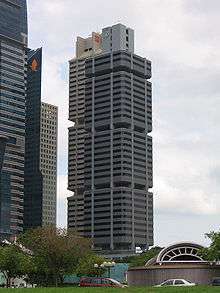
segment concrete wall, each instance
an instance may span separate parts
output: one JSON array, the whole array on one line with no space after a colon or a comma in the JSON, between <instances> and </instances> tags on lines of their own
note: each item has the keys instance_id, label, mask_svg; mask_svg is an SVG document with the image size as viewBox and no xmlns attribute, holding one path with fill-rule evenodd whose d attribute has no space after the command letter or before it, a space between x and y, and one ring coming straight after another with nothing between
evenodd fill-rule
<instances>
[{"instance_id":1,"label":"concrete wall","mask_svg":"<svg viewBox=\"0 0 220 293\"><path fill-rule=\"evenodd\" d=\"M125 50L129 52L134 53L134 30L125 26L121 24L117 24L110 27L103 28L102 33L102 48L104 53L114 51Z\"/></svg>"},{"instance_id":2,"label":"concrete wall","mask_svg":"<svg viewBox=\"0 0 220 293\"><path fill-rule=\"evenodd\" d=\"M162 266L146 268L136 268L128 270L128 286L149 286L159 284L168 279L185 279L198 284L210 284L214 277L220 277L220 266L200 265L194 265L196 266L191 265L182 267L180 263L180 265L171 267L167 266Z\"/></svg>"}]
</instances>

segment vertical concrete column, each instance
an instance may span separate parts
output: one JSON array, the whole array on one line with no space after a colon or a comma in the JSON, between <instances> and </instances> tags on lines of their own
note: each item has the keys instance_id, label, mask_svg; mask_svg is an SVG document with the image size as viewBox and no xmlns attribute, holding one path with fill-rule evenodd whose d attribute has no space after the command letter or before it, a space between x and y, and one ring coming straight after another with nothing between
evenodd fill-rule
<instances>
[{"instance_id":1,"label":"vertical concrete column","mask_svg":"<svg viewBox=\"0 0 220 293\"><path fill-rule=\"evenodd\" d=\"M91 150L92 154L92 165L91 188L91 196L92 194L91 203L91 238L94 239L94 216L95 218L94 211L94 188L95 190L94 181L94 152L95 134L95 125L94 127L95 120L94 122L95 116L95 100L95 78L93 75L92 80L92 125L91 129L92 141L92 146ZM92 62L92 71L94 74L95 68L95 62L93 57Z\"/></svg>"},{"instance_id":2,"label":"vertical concrete column","mask_svg":"<svg viewBox=\"0 0 220 293\"><path fill-rule=\"evenodd\" d=\"M148 135L147 137L148 131L148 122L147 115L148 117L147 110L147 80L145 80L145 129L146 127L145 131L146 155L146 199L146 215L147 219L146 228L146 235L149 235L148 220L148 186L149 185L148 182ZM146 248L148 248L148 239L146 239ZM145 62L145 74L146 72L146 67L147 69L146 63L146 59Z\"/></svg>"},{"instance_id":3,"label":"vertical concrete column","mask_svg":"<svg viewBox=\"0 0 220 293\"><path fill-rule=\"evenodd\" d=\"M111 179L110 186L110 193L111 198L110 199L111 211L110 218L111 216L110 231L111 235L110 236L110 249L112 250L114 249L114 245L113 224L114 209L113 202L113 190L114 186L113 179L113 126L114 128L113 123L113 70L110 74L110 113L111 111L110 118L110 161L111 167L110 165L111 170L110 181ZM113 53L111 53L111 69L113 69Z\"/></svg>"},{"instance_id":4,"label":"vertical concrete column","mask_svg":"<svg viewBox=\"0 0 220 293\"><path fill-rule=\"evenodd\" d=\"M133 73L131 73L131 124L132 142L132 180L131 184L132 192L132 250L135 250L135 211L134 192L134 97L133 78ZM130 54L131 58L131 71L133 68L133 54Z\"/></svg>"}]
</instances>

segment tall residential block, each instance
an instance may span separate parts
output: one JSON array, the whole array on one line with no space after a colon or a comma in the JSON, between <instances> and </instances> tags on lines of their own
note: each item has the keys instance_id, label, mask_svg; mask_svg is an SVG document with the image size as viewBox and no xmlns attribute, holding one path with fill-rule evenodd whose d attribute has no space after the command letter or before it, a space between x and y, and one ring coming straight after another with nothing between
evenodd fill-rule
<instances>
[{"instance_id":1,"label":"tall residential block","mask_svg":"<svg viewBox=\"0 0 220 293\"><path fill-rule=\"evenodd\" d=\"M36 50L28 50L27 92L26 113L26 133L25 156L25 176L24 211L24 225L25 229L33 227L38 227L50 225L56 225L56 219L57 175L57 123L58 115L56 106L51 105L41 102L42 54L42 49L40 48Z\"/></svg>"},{"instance_id":2,"label":"tall residential block","mask_svg":"<svg viewBox=\"0 0 220 293\"><path fill-rule=\"evenodd\" d=\"M27 27L27 15L26 0L0 0L0 160L1 164L0 175L0 238L9 238L17 234L23 230L23 212L24 190L24 162L25 140L25 106L26 84L26 67Z\"/></svg>"},{"instance_id":3,"label":"tall residential block","mask_svg":"<svg viewBox=\"0 0 220 293\"><path fill-rule=\"evenodd\" d=\"M147 248L153 244L153 194L148 190L153 187L152 172L152 139L149 134L152 130L152 92L150 79L151 75L151 62L146 59L134 54L134 30L119 24L103 29L95 40L99 44L98 48L88 38L88 46L70 62L70 85L69 118L75 125L69 128L69 190L73 191L74 195L68 198L68 228L74 228L80 234L93 240L94 248L105 254L119 255L134 253L136 247Z\"/></svg>"}]
</instances>

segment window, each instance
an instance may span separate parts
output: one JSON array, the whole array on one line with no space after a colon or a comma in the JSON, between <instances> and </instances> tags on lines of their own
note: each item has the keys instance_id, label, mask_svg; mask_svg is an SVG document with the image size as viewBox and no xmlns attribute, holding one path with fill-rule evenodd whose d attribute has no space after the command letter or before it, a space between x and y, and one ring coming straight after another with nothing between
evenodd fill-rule
<instances>
[{"instance_id":1,"label":"window","mask_svg":"<svg viewBox=\"0 0 220 293\"><path fill-rule=\"evenodd\" d=\"M88 278L84 278L83 281L85 283L91 283L92 279Z\"/></svg>"},{"instance_id":2,"label":"window","mask_svg":"<svg viewBox=\"0 0 220 293\"><path fill-rule=\"evenodd\" d=\"M215 285L220 285L220 278L215 278L214 280L213 278L212 284Z\"/></svg>"},{"instance_id":3,"label":"window","mask_svg":"<svg viewBox=\"0 0 220 293\"><path fill-rule=\"evenodd\" d=\"M101 279L97 279L99 278L95 279L91 279L91 283L96 284L101 284Z\"/></svg>"},{"instance_id":4,"label":"window","mask_svg":"<svg viewBox=\"0 0 220 293\"><path fill-rule=\"evenodd\" d=\"M175 280L175 285L181 285L185 283L181 280Z\"/></svg>"},{"instance_id":5,"label":"window","mask_svg":"<svg viewBox=\"0 0 220 293\"><path fill-rule=\"evenodd\" d=\"M172 286L173 284L173 280L169 280L165 282L161 285L164 286Z\"/></svg>"},{"instance_id":6,"label":"window","mask_svg":"<svg viewBox=\"0 0 220 293\"><path fill-rule=\"evenodd\" d=\"M107 279L102 279L102 284L111 284L111 281Z\"/></svg>"}]
</instances>

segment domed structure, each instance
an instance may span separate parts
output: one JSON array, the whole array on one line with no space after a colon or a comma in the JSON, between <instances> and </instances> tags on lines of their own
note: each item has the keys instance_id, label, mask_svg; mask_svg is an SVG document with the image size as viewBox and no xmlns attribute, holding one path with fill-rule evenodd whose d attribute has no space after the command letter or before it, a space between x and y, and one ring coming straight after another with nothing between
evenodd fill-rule
<instances>
[{"instance_id":1,"label":"domed structure","mask_svg":"<svg viewBox=\"0 0 220 293\"><path fill-rule=\"evenodd\" d=\"M128 272L128 281L129 285L141 286L142 285L154 285L159 284L163 282L168 279L185 279L198 284L210 284L213 278L220 276L220 266L211 264L203 259L199 253L203 246L192 242L179 242L181 243L176 243L162 249L157 256L149 260L144 267L131 268Z\"/></svg>"},{"instance_id":2,"label":"domed structure","mask_svg":"<svg viewBox=\"0 0 220 293\"><path fill-rule=\"evenodd\" d=\"M186 263L193 262L205 262L199 254L199 251L204 247L200 245L192 242L179 242L181 243L176 243L167 247L161 250L159 254L154 258L150 260L146 263L146 265L153 264L176 263L183 262L188 262Z\"/></svg>"}]
</instances>

